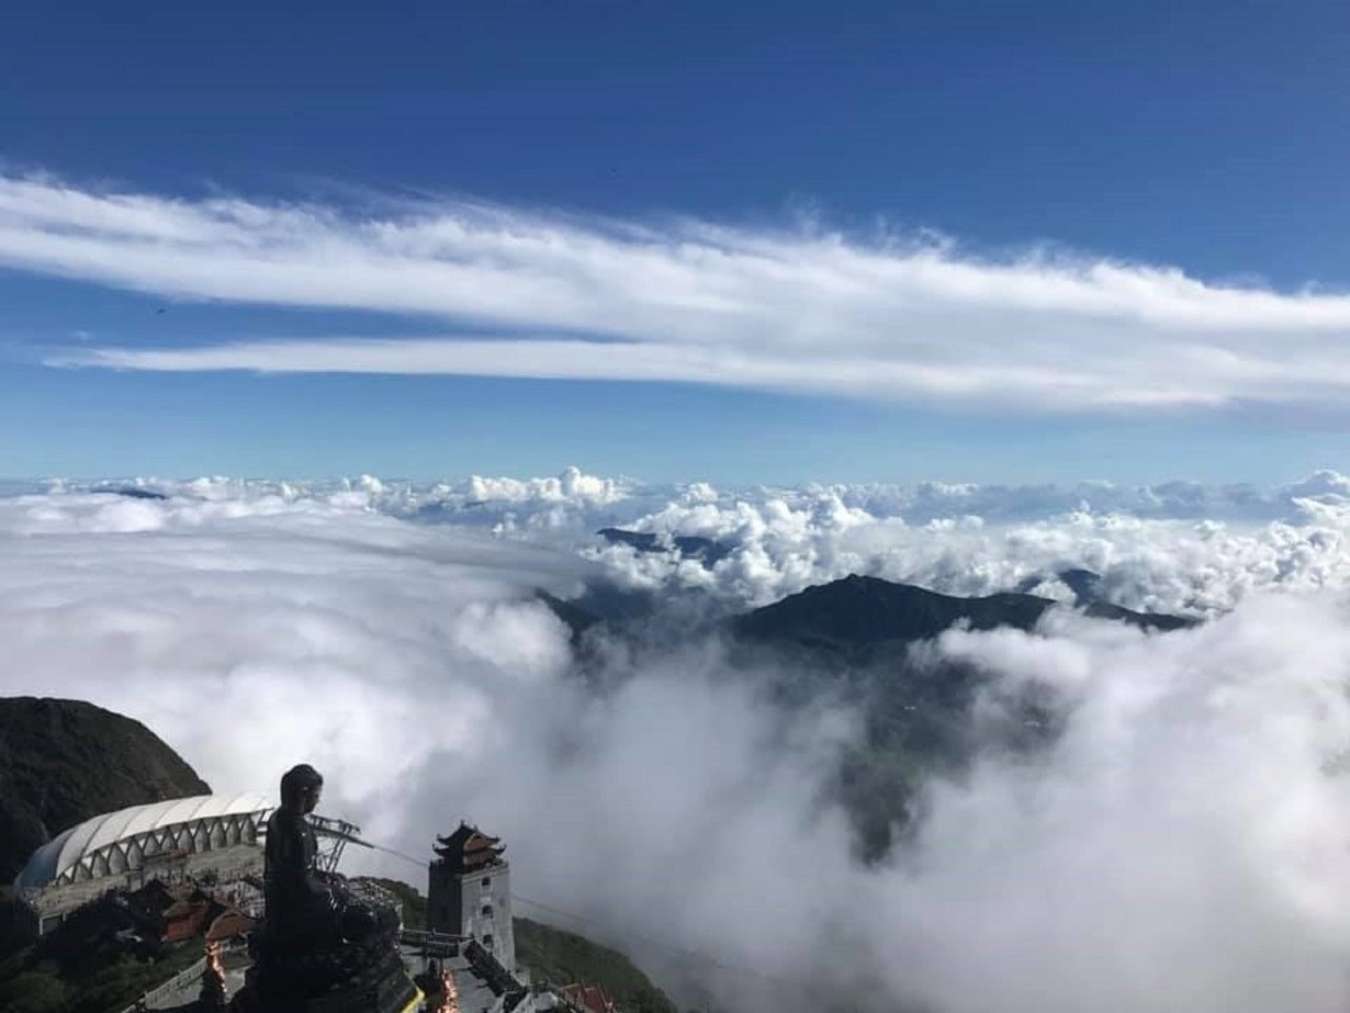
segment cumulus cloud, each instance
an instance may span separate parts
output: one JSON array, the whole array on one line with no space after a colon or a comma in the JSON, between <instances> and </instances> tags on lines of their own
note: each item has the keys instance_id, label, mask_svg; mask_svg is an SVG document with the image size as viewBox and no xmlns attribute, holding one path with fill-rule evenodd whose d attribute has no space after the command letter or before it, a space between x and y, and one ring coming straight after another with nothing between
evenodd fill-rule
<instances>
[{"instance_id":1,"label":"cumulus cloud","mask_svg":"<svg viewBox=\"0 0 1350 1013\"><path fill-rule=\"evenodd\" d=\"M1071 718L1052 752L1029 765L985 761L965 785L935 786L931 818L923 826L912 875L887 880L897 946L912 945L916 958L902 973L953 1008L1153 1010L1336 1009L1346 1001L1345 957L1350 938L1341 914L1350 886L1344 845L1350 822L1340 761L1349 740L1350 627L1339 596L1252 599L1230 616L1194 631L1156 638L1073 619L1041 638L1010 632L944 635L939 652L984 666L1010 682L1031 679L1054 686L1071 703Z\"/></svg>"},{"instance_id":2,"label":"cumulus cloud","mask_svg":"<svg viewBox=\"0 0 1350 1013\"><path fill-rule=\"evenodd\" d=\"M220 344L157 348L84 345L50 359L57 364L155 370L333 371L692 381L868 397L1019 405L1033 410L1205 407L1248 402L1335 408L1350 381L1346 342L1350 297L1313 291L1284 292L1209 283L1172 268L1037 251L1001 259L975 256L929 236L860 238L818 231L774 231L691 220L615 221L451 200L391 203L369 211L231 198L192 199L78 187L47 178L0 176L0 265L187 300L368 310L449 320L454 327L440 338L374 336L295 340L260 337Z\"/></svg>"},{"instance_id":3,"label":"cumulus cloud","mask_svg":"<svg viewBox=\"0 0 1350 1013\"><path fill-rule=\"evenodd\" d=\"M666 500L652 510L653 495L632 498L629 526L667 541L676 536L708 537L727 548L726 556L709 565L677 553L641 553L626 545L599 546L586 550L624 584L647 589L686 587L704 589L736 605L764 604L816 584L860 572L956 594L975 595L1010 590L1033 578L1047 580L1038 593L1054 592L1053 574L1068 568L1086 568L1103 576L1102 592L1117 603L1141 610L1210 615L1229 610L1250 593L1270 589L1344 588L1350 583L1350 489L1344 476L1322 471L1300 482L1269 491L1246 486L1210 487L1185 482L1132 488L1103 482L1066 486L1010 487L924 483L913 487L862 485L811 486L793 489L665 490Z\"/></svg>"},{"instance_id":4,"label":"cumulus cloud","mask_svg":"<svg viewBox=\"0 0 1350 1013\"><path fill-rule=\"evenodd\" d=\"M375 732L393 732L387 721L419 722L418 692L443 692L448 726L479 735L472 716L483 711L502 671L519 681L534 681L566 664L566 632L548 611L530 599L536 587L568 595L590 571L575 557L485 539L471 532L422 529L369 510L339 494L327 498L147 501L72 492L0 499L0 533L7 563L0 585L0 639L13 647L5 690L76 695L124 711L144 719L228 788L271 784L277 755L317 754L355 779L355 799L414 759L380 744Z\"/></svg>"},{"instance_id":5,"label":"cumulus cloud","mask_svg":"<svg viewBox=\"0 0 1350 1013\"><path fill-rule=\"evenodd\" d=\"M219 477L185 481L139 478L120 483L58 484L56 490L128 489L173 495L168 503L109 497L69 521L58 497L21 521L26 530L41 530L48 513L55 528L70 522L94 530L201 524L219 516L289 512L302 500L310 511L354 510L493 534L499 541L544 546L569 556L579 552L597 565L595 573L624 587L645 591L688 589L704 592L728 609L759 605L851 573L869 574L954 594L988 594L1040 579L1037 593L1066 598L1071 594L1052 580L1056 571L1082 567L1100 574L1105 597L1137 610L1212 615L1228 611L1247 595L1264 590L1337 589L1350 585L1350 478L1328 470L1276 489L1177 482L1142 487L1096 482L1066 485L998 486L941 483L717 488L705 482L660 484L594 475L575 467L549 478L475 476L426 484L369 477L325 482L244 481ZM610 525L650 533L666 551L652 553L605 543L596 532ZM674 540L682 535L712 540L720 549L712 559L680 552Z\"/></svg>"},{"instance_id":6,"label":"cumulus cloud","mask_svg":"<svg viewBox=\"0 0 1350 1013\"><path fill-rule=\"evenodd\" d=\"M621 676L599 695L570 673L567 629L532 598L537 586L565 596L604 571L557 528L456 526L451 508L420 524L423 506L496 489L504 510L635 511L673 529L695 516L705 532L748 539L737 574L762 564L788 573L777 546L885 532L908 555L977 583L1053 558L1021 548L1032 529L1063 555L1097 538L1125 558L1172 559L1186 529L1202 554L1166 566L1215 566L1237 536L1195 534L1196 521L1132 517L1020 521L998 536L959 515L949 524L876 515L840 490L766 490L740 497L697 483L660 494L630 483L616 500L602 481L569 472L553 483L464 480L434 493L372 478L327 484L141 481L169 499L134 499L67 485L0 497L0 641L6 645L3 691L85 698L148 722L220 789L271 788L281 768L304 758L329 774L326 806L363 824L370 838L424 856L433 834L466 815L509 841L518 892L592 919L587 930L656 958L643 939L711 955L736 972L685 959L667 980L683 988L695 973L721 1009L753 1012L781 1008L920 1009L942 1013L1175 1010L1328 1013L1347 1004L1350 807L1345 806L1344 759L1350 746L1350 631L1343 592L1295 580L1293 594L1252 588L1227 613L1195 630L1159 636L1071 615L1052 615L1037 632L948 633L927 650L928 663L959 661L988 675L975 720L998 722L1022 686L1037 685L1063 715L1063 734L1032 757L987 751L963 779L930 781L914 841L877 866L855 861L848 820L825 791L839 746L854 740L859 716L826 700L790 715L765 702L754 672L731 672L716 641L615 657ZM1291 544L1310 544L1328 517L1316 512L1258 526L1251 552L1273 552L1284 524ZM1264 499L1313 501L1332 514L1342 480L1326 475ZM423 873L384 857L366 867L419 880Z\"/></svg>"}]
</instances>

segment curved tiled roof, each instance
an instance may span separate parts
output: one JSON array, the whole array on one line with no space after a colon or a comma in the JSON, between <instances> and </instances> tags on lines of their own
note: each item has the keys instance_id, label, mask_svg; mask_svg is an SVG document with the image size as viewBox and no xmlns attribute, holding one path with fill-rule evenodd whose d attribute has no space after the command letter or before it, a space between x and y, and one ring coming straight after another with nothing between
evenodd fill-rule
<instances>
[{"instance_id":1,"label":"curved tiled roof","mask_svg":"<svg viewBox=\"0 0 1350 1013\"><path fill-rule=\"evenodd\" d=\"M96 816L65 831L36 850L14 881L15 888L38 889L55 881L87 856L119 841L150 831L219 817L266 812L274 807L272 800L256 792L233 795L205 795L135 806Z\"/></svg>"}]
</instances>

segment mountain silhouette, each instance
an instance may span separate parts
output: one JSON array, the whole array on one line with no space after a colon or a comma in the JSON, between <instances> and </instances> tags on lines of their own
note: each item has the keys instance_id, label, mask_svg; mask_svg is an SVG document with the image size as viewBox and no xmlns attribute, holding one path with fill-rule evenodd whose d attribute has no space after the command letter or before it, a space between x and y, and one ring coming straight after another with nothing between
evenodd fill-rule
<instances>
[{"instance_id":1,"label":"mountain silhouette","mask_svg":"<svg viewBox=\"0 0 1350 1013\"><path fill-rule=\"evenodd\" d=\"M874 577L852 575L826 584L818 585L735 618L733 631L753 640L797 643L803 646L846 649L870 647L893 642L914 642L931 639L961 621L974 631L1006 627L1030 631L1048 609L1060 604L1051 599L1018 592L1006 592L980 597L954 597L909 584L897 583ZM1082 610L1089 616L1119 621L1145 629L1168 630L1193 626L1196 620L1170 615L1137 612L1104 601L1092 601Z\"/></svg>"},{"instance_id":2,"label":"mountain silhouette","mask_svg":"<svg viewBox=\"0 0 1350 1013\"><path fill-rule=\"evenodd\" d=\"M35 849L62 831L97 814L143 803L210 793L211 789L171 748L140 722L85 702L50 698L15 697L0 699L0 884L12 880Z\"/></svg>"},{"instance_id":3,"label":"mountain silhouette","mask_svg":"<svg viewBox=\"0 0 1350 1013\"><path fill-rule=\"evenodd\" d=\"M669 551L673 548L686 558L696 559L708 567L727 557L734 547L702 536L673 536L668 544L662 541L657 534L608 527L598 530L598 534L612 544L623 544L645 553Z\"/></svg>"}]
</instances>

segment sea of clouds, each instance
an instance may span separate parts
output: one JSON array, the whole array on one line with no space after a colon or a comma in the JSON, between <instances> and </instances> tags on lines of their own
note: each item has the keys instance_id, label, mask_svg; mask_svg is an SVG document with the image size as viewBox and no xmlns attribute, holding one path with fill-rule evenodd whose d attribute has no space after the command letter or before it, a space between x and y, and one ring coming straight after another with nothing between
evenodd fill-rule
<instances>
[{"instance_id":1,"label":"sea of clouds","mask_svg":"<svg viewBox=\"0 0 1350 1013\"><path fill-rule=\"evenodd\" d=\"M1173 482L1147 487L1088 481L1075 485L995 486L930 482L913 485L846 484L718 489L705 482L654 485L630 479L598 477L571 467L556 477L522 479L477 477L437 483L411 483L366 476L338 482L300 483L204 478L185 482L148 479L102 483L49 483L41 492L136 490L172 495L167 503L118 496L85 513L51 521L100 530L145 531L205 524L216 518L321 509L371 512L430 526L485 533L497 544L517 543L582 556L598 565L606 579L628 589L704 591L730 608L759 606L850 573L869 574L963 596L993 593L1076 566L1101 574L1106 597L1130 608L1209 616L1228 611L1253 591L1337 588L1350 581L1345 536L1350 519L1350 478L1328 470L1279 488ZM653 533L670 552L646 553L596 536L604 526ZM677 536L705 537L729 550L711 565L673 549ZM34 511L21 530L43 531L42 511ZM1049 580L1037 592L1068 597L1068 590Z\"/></svg>"},{"instance_id":2,"label":"sea of clouds","mask_svg":"<svg viewBox=\"0 0 1350 1013\"><path fill-rule=\"evenodd\" d=\"M370 839L419 857L463 816L506 838L518 894L587 918L587 933L624 944L691 1002L703 988L725 1010L830 1008L951 1011L1329 1011L1350 1002L1350 762L1350 625L1346 620L1350 479L1327 471L1288 488L877 486L729 489L594 477L572 469L555 478L292 483L231 480L15 483L0 494L0 635L4 692L81 698L145 721L219 790L269 790L285 767L304 759L326 772L325 808L361 823ZM875 866L857 862L848 818L823 789L860 716L828 701L788 714L765 702L752 673L732 673L716 640L610 660L627 668L601 692L575 675L568 630L535 596L539 588L566 598L599 581L665 593L702 591L728 611L753 606L853 571L967 594L1001 590L1072 565L1095 570L1121 605L1205 616L1197 629L1155 636L1063 611L1032 633L949 631L930 652L979 667L993 680L976 708L992 715L1027 680L1051 687L1067 717L1064 732L1045 752L1013 762L990 753L962 781L933 781L914 840ZM606 544L594 535L604 525L714 539L731 549L718 563ZM385 855L351 852L353 865L422 883L423 871ZM674 950L715 956L721 969Z\"/></svg>"}]
</instances>

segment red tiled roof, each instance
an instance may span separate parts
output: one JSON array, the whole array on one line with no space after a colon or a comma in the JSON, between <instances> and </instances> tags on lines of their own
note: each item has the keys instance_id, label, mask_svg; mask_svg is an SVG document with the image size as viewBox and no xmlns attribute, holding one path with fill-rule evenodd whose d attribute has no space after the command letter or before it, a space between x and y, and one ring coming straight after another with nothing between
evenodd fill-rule
<instances>
[{"instance_id":1,"label":"red tiled roof","mask_svg":"<svg viewBox=\"0 0 1350 1013\"><path fill-rule=\"evenodd\" d=\"M211 909L210 902L179 902L165 914L166 924L162 938L164 942L176 942L191 938L202 933Z\"/></svg>"},{"instance_id":2,"label":"red tiled roof","mask_svg":"<svg viewBox=\"0 0 1350 1013\"><path fill-rule=\"evenodd\" d=\"M617 1008L613 1000L602 986L576 983L564 987L560 990L564 998L573 1004L593 1013L617 1013Z\"/></svg>"},{"instance_id":3,"label":"red tiled roof","mask_svg":"<svg viewBox=\"0 0 1350 1013\"><path fill-rule=\"evenodd\" d=\"M207 942L222 941L240 936L252 930L256 924L254 919L234 909L227 909L215 918L211 923L206 933Z\"/></svg>"}]
</instances>

